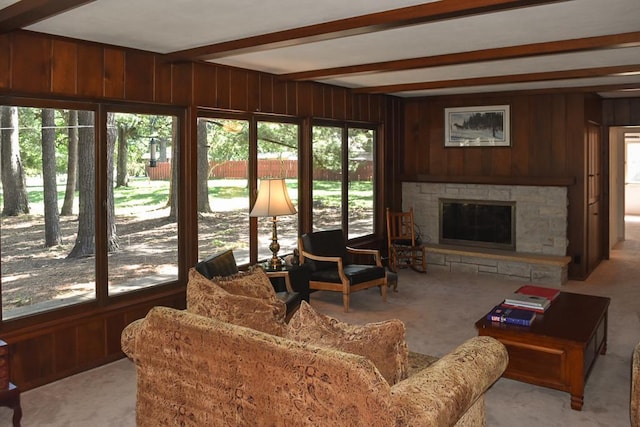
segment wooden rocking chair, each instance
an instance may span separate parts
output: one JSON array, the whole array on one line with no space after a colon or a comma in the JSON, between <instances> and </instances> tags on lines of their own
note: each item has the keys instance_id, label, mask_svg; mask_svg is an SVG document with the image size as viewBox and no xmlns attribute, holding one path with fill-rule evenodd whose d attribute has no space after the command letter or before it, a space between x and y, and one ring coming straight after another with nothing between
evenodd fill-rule
<instances>
[{"instance_id":1,"label":"wooden rocking chair","mask_svg":"<svg viewBox=\"0 0 640 427\"><path fill-rule=\"evenodd\" d=\"M421 273L426 273L427 268L426 253L426 247L421 243L416 235L414 220L413 208L410 208L409 212L394 212L387 208L386 211L389 269L395 273L400 268L409 267Z\"/></svg>"}]
</instances>

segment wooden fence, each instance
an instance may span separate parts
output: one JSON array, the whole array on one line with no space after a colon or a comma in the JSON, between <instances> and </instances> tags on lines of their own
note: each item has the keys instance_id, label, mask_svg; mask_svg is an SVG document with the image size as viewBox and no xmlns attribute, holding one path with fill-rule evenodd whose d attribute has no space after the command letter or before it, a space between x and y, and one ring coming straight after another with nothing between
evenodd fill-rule
<instances>
[{"instance_id":1,"label":"wooden fence","mask_svg":"<svg viewBox=\"0 0 640 427\"><path fill-rule=\"evenodd\" d=\"M298 175L298 160L275 160L260 160L258 164L258 177L296 178ZM248 175L248 161L226 161L221 163L210 162L209 167L209 179L246 179ZM369 161L361 161L355 170L349 172L349 179L352 181L368 181L372 180L373 172L373 162ZM171 173L171 162L157 162L155 167L146 166L147 175L152 180L166 180L170 179ZM313 175L314 180L339 180L342 175L338 172L327 169L315 169Z\"/></svg>"}]
</instances>

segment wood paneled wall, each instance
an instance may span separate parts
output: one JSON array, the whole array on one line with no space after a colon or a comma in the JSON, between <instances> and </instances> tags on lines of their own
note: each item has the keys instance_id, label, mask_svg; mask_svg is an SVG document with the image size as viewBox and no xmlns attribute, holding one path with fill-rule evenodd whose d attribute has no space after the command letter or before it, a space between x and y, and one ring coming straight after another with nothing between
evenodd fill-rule
<instances>
[{"instance_id":1,"label":"wood paneled wall","mask_svg":"<svg viewBox=\"0 0 640 427\"><path fill-rule=\"evenodd\" d=\"M445 98L407 102L405 129L406 149L412 149L415 155L405 157L403 174L409 176L420 175L518 177L562 178L574 175L572 164L575 159L575 145L581 141L572 140L584 125L584 113L583 98L578 95L539 95L531 96ZM511 111L511 147L480 147L452 148L444 146L444 109L450 107L509 104Z\"/></svg>"},{"instance_id":2,"label":"wood paneled wall","mask_svg":"<svg viewBox=\"0 0 640 427\"><path fill-rule=\"evenodd\" d=\"M267 74L204 63L167 64L161 55L146 52L22 31L0 35L0 97L6 103L11 103L13 97L103 103L160 104L185 108L186 146L183 151L186 170L181 180L182 192L188 193L194 179L189 166L194 163L196 150L189 145L194 136L197 108L214 108L241 112L264 113L378 123L383 131L379 148L381 155L388 151L385 146L396 147L400 138L401 99L386 96L363 94L353 95L348 89L309 82L287 82ZM122 357L120 349L120 333L126 324L144 315L154 305L184 306L184 284L176 284L170 293L131 295L114 303L85 305L0 325L0 337L10 343L13 354L11 378L25 390ZM192 265L197 251L196 220L189 215L178 226L187 237L181 240L180 268L183 273ZM378 164L377 179L386 186L377 192L377 208L381 213L386 205L385 194L393 186L388 182L395 177ZM189 197L184 206L194 206L193 198ZM382 219L378 227L382 231Z\"/></svg>"},{"instance_id":3,"label":"wood paneled wall","mask_svg":"<svg viewBox=\"0 0 640 427\"><path fill-rule=\"evenodd\" d=\"M606 99L603 102L603 126L640 126L640 97L630 98Z\"/></svg>"},{"instance_id":4,"label":"wood paneled wall","mask_svg":"<svg viewBox=\"0 0 640 427\"><path fill-rule=\"evenodd\" d=\"M184 289L175 290L144 298L139 298L107 307L98 307L95 303L84 307L67 307L56 317L48 316L49 320L28 326L17 328L3 328L2 338L10 344L11 352L11 380L24 391L47 383L118 359L123 357L120 344L121 333L125 326L137 319L144 317L150 308L160 305L178 308L185 308Z\"/></svg>"},{"instance_id":5,"label":"wood paneled wall","mask_svg":"<svg viewBox=\"0 0 640 427\"><path fill-rule=\"evenodd\" d=\"M172 64L164 62L163 56L147 52L49 36L33 32L19 31L0 36L0 93L23 96L77 98L85 100L136 102L205 107L246 112L272 113L302 117L316 117L382 123L386 117L387 97L378 95L354 94L345 88L308 82L292 82L279 80L277 76L246 70L204 63L189 63Z\"/></svg>"},{"instance_id":6,"label":"wood paneled wall","mask_svg":"<svg viewBox=\"0 0 640 427\"><path fill-rule=\"evenodd\" d=\"M405 154L400 165L399 177L404 181L475 182L510 185L568 185L569 196L568 253L574 261L570 266L570 278L584 278L588 273L585 260L586 250L586 158L585 143L586 125L588 121L600 122L601 107L597 98L583 93L553 94L476 95L441 97L407 101L404 115ZM444 109L450 107L497 105L510 104L511 114L511 147L444 147Z\"/></svg>"}]
</instances>

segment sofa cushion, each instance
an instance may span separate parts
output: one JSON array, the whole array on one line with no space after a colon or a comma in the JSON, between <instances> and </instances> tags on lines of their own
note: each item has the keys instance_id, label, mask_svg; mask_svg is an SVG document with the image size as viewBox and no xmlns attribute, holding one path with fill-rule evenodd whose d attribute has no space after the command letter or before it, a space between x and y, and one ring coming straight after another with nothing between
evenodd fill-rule
<instances>
[{"instance_id":1,"label":"sofa cushion","mask_svg":"<svg viewBox=\"0 0 640 427\"><path fill-rule=\"evenodd\" d=\"M285 324L286 308L283 302L275 298L271 299L258 298L230 293L211 280L201 275L194 267L189 270L189 281L187 287L187 310L196 314L220 320L225 322L250 328L274 335L283 336L285 331Z\"/></svg>"},{"instance_id":2,"label":"sofa cushion","mask_svg":"<svg viewBox=\"0 0 640 427\"><path fill-rule=\"evenodd\" d=\"M304 300L299 309L290 320L286 330L286 337L293 340L334 349L366 357L372 362L389 384L393 385L406 378L408 365L408 351L405 339L405 326L400 320L396 319L362 325L351 325L317 312Z\"/></svg>"},{"instance_id":3,"label":"sofa cushion","mask_svg":"<svg viewBox=\"0 0 640 427\"><path fill-rule=\"evenodd\" d=\"M211 280L226 291L235 295L272 300L276 298L276 294L273 286L269 278L263 269L258 266L257 266L246 272L238 272L229 276L223 276L213 277Z\"/></svg>"}]
</instances>

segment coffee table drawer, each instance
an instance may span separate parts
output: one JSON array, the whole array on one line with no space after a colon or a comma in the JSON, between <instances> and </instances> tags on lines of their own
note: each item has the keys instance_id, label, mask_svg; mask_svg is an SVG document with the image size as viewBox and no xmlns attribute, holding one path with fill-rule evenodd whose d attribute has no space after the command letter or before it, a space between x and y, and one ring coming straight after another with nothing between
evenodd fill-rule
<instances>
[{"instance_id":1,"label":"coffee table drawer","mask_svg":"<svg viewBox=\"0 0 640 427\"><path fill-rule=\"evenodd\" d=\"M563 390L567 390L567 381L564 368L566 361L566 352L562 350L535 345L512 341L504 339L499 339L507 348L509 355L509 364L503 376L531 383Z\"/></svg>"}]
</instances>

